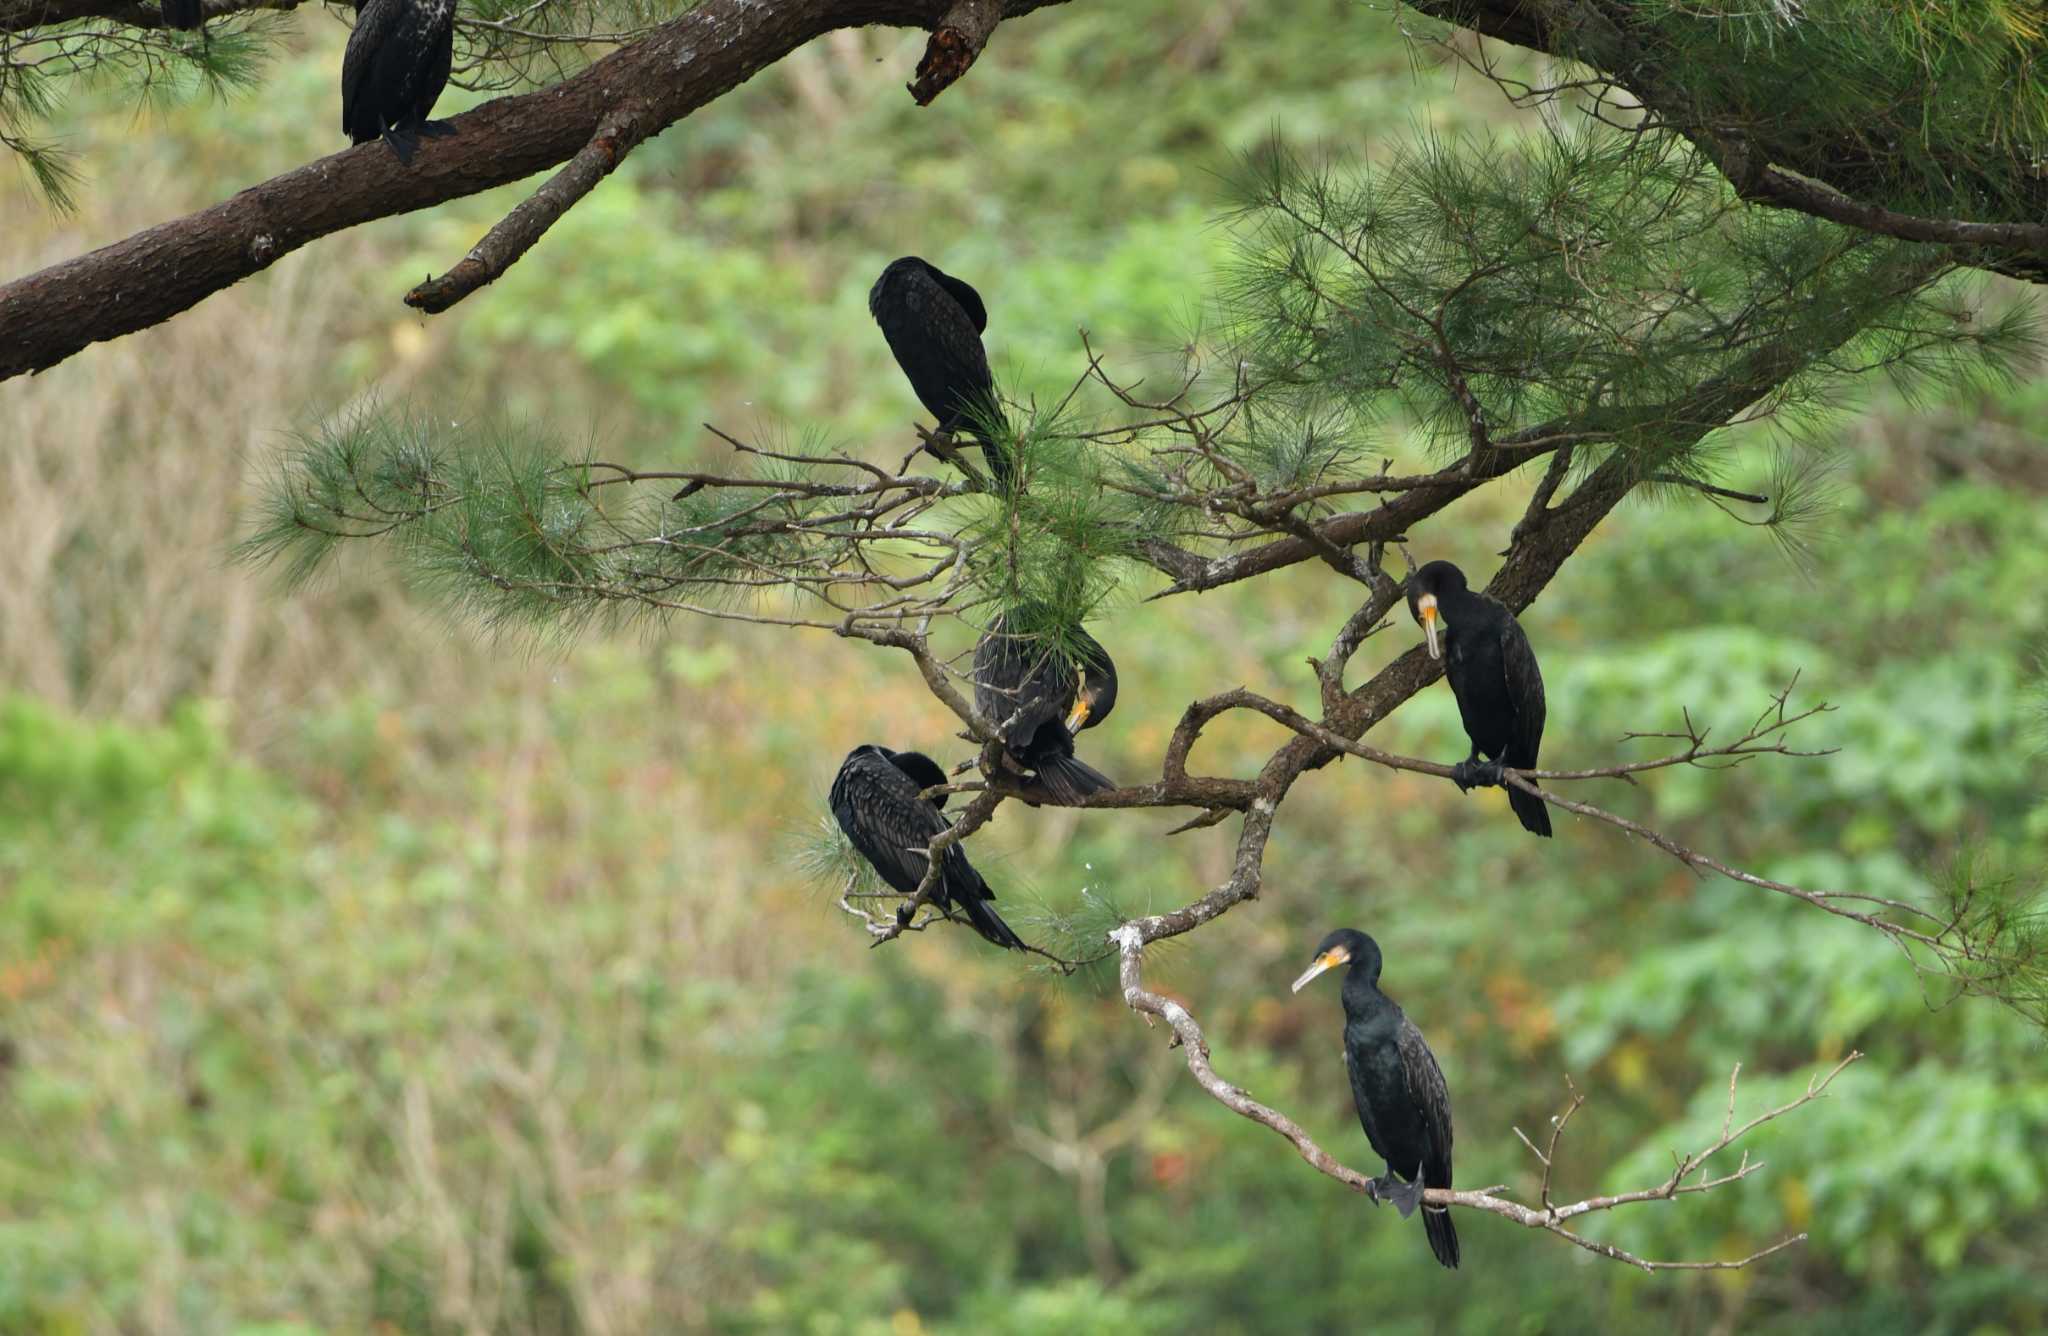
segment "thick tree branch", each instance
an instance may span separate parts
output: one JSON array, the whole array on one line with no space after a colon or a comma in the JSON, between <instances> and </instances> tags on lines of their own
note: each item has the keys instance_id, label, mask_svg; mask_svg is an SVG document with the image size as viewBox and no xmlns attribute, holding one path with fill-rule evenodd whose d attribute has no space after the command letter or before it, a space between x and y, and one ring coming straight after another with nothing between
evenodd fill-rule
<instances>
[{"instance_id":1,"label":"thick tree branch","mask_svg":"<svg viewBox=\"0 0 2048 1336\"><path fill-rule=\"evenodd\" d=\"M837 28L877 25L935 28L956 11L946 0L706 0L703 4L552 88L493 100L452 120L455 134L427 142L408 169L380 142L353 147L245 190L225 202L0 286L0 380L51 367L91 344L154 326L318 238L370 221L422 209L522 179L572 158L601 138L608 115L636 103L639 137L649 137L724 94L813 38ZM480 268L546 223L553 200L487 236ZM1001 0L999 17L1013 18L1064 0ZM567 193L579 178L574 174L554 188Z\"/></svg>"},{"instance_id":2,"label":"thick tree branch","mask_svg":"<svg viewBox=\"0 0 2048 1336\"><path fill-rule=\"evenodd\" d=\"M927 106L942 92L966 73L982 50L996 26L1005 15L1002 0L957 0L934 29L915 73L915 79L905 86L919 106Z\"/></svg>"},{"instance_id":3,"label":"thick tree branch","mask_svg":"<svg viewBox=\"0 0 2048 1336\"><path fill-rule=\"evenodd\" d=\"M0 33L16 33L89 19L108 18L131 28L160 29L165 27L160 6L129 0L0 0ZM247 11L291 11L310 0L206 0L202 8L202 20L208 22Z\"/></svg>"},{"instance_id":4,"label":"thick tree branch","mask_svg":"<svg viewBox=\"0 0 2048 1336\"><path fill-rule=\"evenodd\" d=\"M1875 234L1944 247L1954 261L2038 283L2048 282L2048 223L2033 220L1982 222L1921 216L1893 209L1863 193L1881 187L1881 176L1867 167L1867 148L1856 139L1867 127L1848 124L1836 140L1806 138L1791 144L1765 143L1756 133L1741 133L1725 125L1692 123L1681 95L1684 72L1663 69L1651 41L1631 23L1628 7L1605 0L1401 0L1416 12L1519 46L1591 65L1607 80L1640 102L1664 127L1682 135L1700 149L1745 200L1802 213Z\"/></svg>"}]
</instances>

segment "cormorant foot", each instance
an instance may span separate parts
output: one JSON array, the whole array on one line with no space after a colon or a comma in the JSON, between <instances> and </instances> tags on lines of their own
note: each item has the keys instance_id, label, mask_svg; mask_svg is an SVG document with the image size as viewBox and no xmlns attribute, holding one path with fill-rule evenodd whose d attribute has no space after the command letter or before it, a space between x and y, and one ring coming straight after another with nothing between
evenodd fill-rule
<instances>
[{"instance_id":1,"label":"cormorant foot","mask_svg":"<svg viewBox=\"0 0 2048 1336\"><path fill-rule=\"evenodd\" d=\"M457 133L457 128L453 126L451 122L446 120L425 120L417 129L420 136L432 138L451 136Z\"/></svg>"},{"instance_id":2,"label":"cormorant foot","mask_svg":"<svg viewBox=\"0 0 2048 1336\"><path fill-rule=\"evenodd\" d=\"M1392 1186L1386 1190L1388 1199L1392 1201L1403 1219L1410 1217L1422 1200L1424 1186L1419 1177L1407 1183L1394 1182ZM1390 1172L1385 1178L1393 1179Z\"/></svg>"},{"instance_id":3,"label":"cormorant foot","mask_svg":"<svg viewBox=\"0 0 2048 1336\"><path fill-rule=\"evenodd\" d=\"M1474 756L1456 764L1452 778L1462 792L1476 787L1504 787L1503 765L1498 760L1486 761Z\"/></svg>"},{"instance_id":4,"label":"cormorant foot","mask_svg":"<svg viewBox=\"0 0 2048 1336\"><path fill-rule=\"evenodd\" d=\"M908 902L898 906L895 916L899 928L907 928L910 924L914 915L914 906Z\"/></svg>"},{"instance_id":5,"label":"cormorant foot","mask_svg":"<svg viewBox=\"0 0 2048 1336\"><path fill-rule=\"evenodd\" d=\"M419 146L419 136L416 130L386 130L382 138L391 148L402 165L410 166Z\"/></svg>"}]
</instances>

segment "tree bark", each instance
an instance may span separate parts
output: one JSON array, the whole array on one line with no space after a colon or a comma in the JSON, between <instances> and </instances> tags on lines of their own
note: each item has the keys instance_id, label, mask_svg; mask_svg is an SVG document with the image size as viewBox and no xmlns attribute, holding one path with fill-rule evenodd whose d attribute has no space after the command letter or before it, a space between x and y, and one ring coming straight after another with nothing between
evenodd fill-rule
<instances>
[{"instance_id":1,"label":"tree bark","mask_svg":"<svg viewBox=\"0 0 2048 1336\"><path fill-rule=\"evenodd\" d=\"M495 100L453 119L454 135L425 141L408 168L381 141L355 146L257 185L211 207L0 286L0 380L49 368L88 346L160 323L320 237L373 220L426 208L521 179L569 160L596 138L610 113L631 103L650 136L708 104L805 43L837 28L883 25L962 31L953 0L706 0L703 4L552 88ZM999 0L1000 18L1014 18L1065 0ZM965 25L985 42L993 22ZM961 0L981 12L989 0Z\"/></svg>"},{"instance_id":2,"label":"tree bark","mask_svg":"<svg viewBox=\"0 0 2048 1336\"><path fill-rule=\"evenodd\" d=\"M1687 138L1721 171L1740 197L1754 203L1804 213L1871 233L1943 247L1955 262L2036 283L2048 283L2048 180L2029 190L2028 216L1992 221L1919 216L1887 207L1891 175L1858 136L1868 127L1846 124L1836 136L1774 135L1766 124L1720 125L1690 122L1681 95L1688 72L1661 67L1654 49L1631 24L1631 7L1611 0L1401 0L1419 13L1508 43L1585 64L1639 101L1662 124ZM1959 198L1966 198L1976 169L1966 162L1946 164Z\"/></svg>"}]
</instances>

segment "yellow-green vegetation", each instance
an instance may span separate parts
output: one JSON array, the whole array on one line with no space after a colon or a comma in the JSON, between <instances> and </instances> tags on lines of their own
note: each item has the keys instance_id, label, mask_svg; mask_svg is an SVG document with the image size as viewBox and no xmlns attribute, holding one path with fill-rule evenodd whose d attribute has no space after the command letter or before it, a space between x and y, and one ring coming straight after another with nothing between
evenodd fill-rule
<instances>
[{"instance_id":1,"label":"yellow-green vegetation","mask_svg":"<svg viewBox=\"0 0 2048 1336\"><path fill-rule=\"evenodd\" d=\"M1501 796L1349 761L1310 775L1283 811L1261 898L1147 962L1151 984L1197 999L1219 1068L1365 1169L1330 1000L1285 989L1327 927L1363 926L1387 947L1386 987L1430 1034L1457 1109L1459 1181L1534 1191L1536 1167L1517 1139L1583 1091L1556 1180L1565 1194L1648 1186L1722 1117L1730 1066L1744 1063L1743 1112L1786 1098L1820 1062L1867 1051L1824 1100L1756 1135L1766 1172L1737 1186L1590 1227L1652 1257L1738 1256L1800 1230L1810 1242L1744 1273L1644 1277L1484 1216L1460 1215L1467 1269L1440 1272L1414 1230L1305 1167L1278 1139L1207 1100L1099 970L1056 980L943 929L877 949L796 866L841 755L860 741L967 754L905 659L825 635L679 619L656 631L538 646L444 619L355 551L303 594L229 561L275 450L370 395L455 419L502 412L646 468L730 460L698 424L901 455L918 410L863 309L866 286L888 257L920 251L981 288L998 378L1045 404L1080 371L1079 324L1121 377L1174 374L1229 247L1218 175L1279 126L1378 161L1420 126L1520 133L1489 86L1417 63L1385 13L1348 3L1059 7L1005 28L971 76L923 112L901 94L918 37L844 34L801 53L639 152L498 285L428 323L396 301L510 205L507 191L323 241L174 321L0 390L0 1278L0 1333L1146 1332L1636 1330L2029 1332L2048 1322L2038 1260L2048 1248L2048 1067L2023 1016L1952 992L1857 926L1721 881L1561 813L1553 846L1515 830ZM1835 450L1832 499L1800 567L1769 536L1683 494L1626 505L1524 616L1550 687L1549 763L1590 766L1644 753L1626 731L1749 722L1787 682L1836 706L1797 738L1834 754L1598 785L1594 799L1761 874L1920 900L1949 880L2026 883L2048 860L2039 657L2048 634L2048 397L2036 367L2019 384L1867 398L1804 427ZM257 95L142 112L102 89L58 118L87 173L76 217L53 216L26 182L0 195L0 267L11 273L101 242L332 147L340 26L310 13ZM1122 588L1090 627L1116 654L1125 694L1086 754L1115 777L1139 778L1191 698L1237 684L1301 701L1350 596L1306 566L1244 588L1150 604ZM1228 827L1161 839L1178 818L1009 805L973 849L1025 936L1097 895L1133 912L1181 904L1228 873ZM1483 495L1430 526L1428 552L1488 573L1518 496ZM1433 687L1373 735L1379 745L1449 761L1465 749L1451 696ZM1277 740L1270 723L1230 716L1203 743L1208 768L1239 774ZM1771 486L1777 437L1730 433L1728 481ZM1361 651L1353 680L1413 643L1404 621Z\"/></svg>"}]
</instances>

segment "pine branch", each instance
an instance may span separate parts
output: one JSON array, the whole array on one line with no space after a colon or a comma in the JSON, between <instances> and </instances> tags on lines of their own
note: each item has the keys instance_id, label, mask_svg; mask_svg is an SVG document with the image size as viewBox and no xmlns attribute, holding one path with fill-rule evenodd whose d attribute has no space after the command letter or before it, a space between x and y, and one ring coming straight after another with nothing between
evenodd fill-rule
<instances>
[{"instance_id":1,"label":"pine branch","mask_svg":"<svg viewBox=\"0 0 2048 1336\"><path fill-rule=\"evenodd\" d=\"M491 101L450 121L456 133L427 143L407 168L380 142L356 146L244 190L225 202L0 286L0 380L46 369L95 343L154 326L320 237L369 221L422 209L525 178L571 159L598 140L608 117L635 103L641 137L653 136L818 36L838 28L877 25L935 28L955 12L947 0L709 0L552 88ZM496 234L482 268L548 217L552 199ZM1010 19L1065 0L1004 0L1000 16ZM556 192L567 193L580 177L573 175Z\"/></svg>"},{"instance_id":2,"label":"pine branch","mask_svg":"<svg viewBox=\"0 0 2048 1336\"><path fill-rule=\"evenodd\" d=\"M1712 81L1712 72L1702 60L1668 60L1661 23L1621 0L1560 0L1538 5L1521 0L1401 0L1418 13L1529 49L1588 64L1600 73L1594 80L1568 79L1544 89L1514 88L1482 66L1481 71L1524 105L1569 92L1592 92L1595 118L1602 119L1613 88L1624 91L1650 116L1630 127L1640 133L1669 132L1683 136L1711 160L1742 199L1876 234L1940 247L1952 261L2037 283L2048 283L2048 224L2037 220L2048 199L2034 167L2015 156L1995 169L2003 185L2017 193L2019 216L2003 221L1940 217L1894 207L1885 196L1896 189L1903 161L1873 161L1871 141L1886 138L1864 123L1846 123L1815 129L1809 121L1783 117L1783 133L1766 137L1767 124L1730 106L1725 115L1701 114L1712 98L1696 91L1694 80ZM1921 169L1951 184L1953 193L1964 198L1989 174L1945 145L1928 144ZM1687 13L1672 20L1698 30L1708 27ZM1731 64L1744 59L1740 48L1725 53ZM1785 99L1796 105L1799 90L1786 88ZM2025 90L2038 104L2044 94L2036 87ZM2011 97L2012 90L2003 87L1988 96ZM1953 89L1944 89L1944 99L1958 101Z\"/></svg>"}]
</instances>

